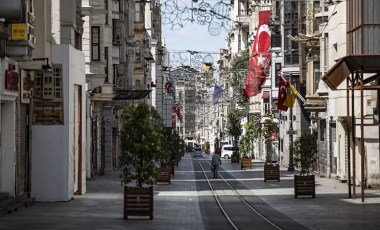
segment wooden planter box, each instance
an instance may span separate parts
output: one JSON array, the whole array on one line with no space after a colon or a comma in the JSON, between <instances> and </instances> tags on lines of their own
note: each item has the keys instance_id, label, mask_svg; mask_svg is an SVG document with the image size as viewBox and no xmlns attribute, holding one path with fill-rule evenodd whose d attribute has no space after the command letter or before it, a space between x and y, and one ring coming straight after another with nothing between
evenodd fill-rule
<instances>
[{"instance_id":1,"label":"wooden planter box","mask_svg":"<svg viewBox=\"0 0 380 230\"><path fill-rule=\"evenodd\" d=\"M171 184L171 170L169 166L164 167L155 169L157 170L156 178L156 182L159 183L166 183Z\"/></svg>"},{"instance_id":2,"label":"wooden planter box","mask_svg":"<svg viewBox=\"0 0 380 230\"><path fill-rule=\"evenodd\" d=\"M163 167L167 167L170 169L170 173L173 177L174 175L174 167L175 167L173 162L169 162L171 163L165 164L164 163Z\"/></svg>"},{"instance_id":3,"label":"wooden planter box","mask_svg":"<svg viewBox=\"0 0 380 230\"><path fill-rule=\"evenodd\" d=\"M280 168L279 164L266 164L268 163L264 164L264 182L266 182L268 180L278 180L276 181L280 182Z\"/></svg>"},{"instance_id":4,"label":"wooden planter box","mask_svg":"<svg viewBox=\"0 0 380 230\"><path fill-rule=\"evenodd\" d=\"M148 219L153 219L153 199L154 197L153 192L153 188L151 185L150 187L142 188L128 187L124 187L124 219L128 219L128 217L133 216L147 216L150 218Z\"/></svg>"},{"instance_id":5,"label":"wooden planter box","mask_svg":"<svg viewBox=\"0 0 380 230\"><path fill-rule=\"evenodd\" d=\"M311 195L314 199L315 197L315 176L313 175L302 176L298 175L294 175L294 189L295 195L294 193L295 198L296 198L301 195Z\"/></svg>"},{"instance_id":6,"label":"wooden planter box","mask_svg":"<svg viewBox=\"0 0 380 230\"><path fill-rule=\"evenodd\" d=\"M242 158L241 159L241 170L246 169L252 169L252 159L248 157L244 157Z\"/></svg>"}]
</instances>

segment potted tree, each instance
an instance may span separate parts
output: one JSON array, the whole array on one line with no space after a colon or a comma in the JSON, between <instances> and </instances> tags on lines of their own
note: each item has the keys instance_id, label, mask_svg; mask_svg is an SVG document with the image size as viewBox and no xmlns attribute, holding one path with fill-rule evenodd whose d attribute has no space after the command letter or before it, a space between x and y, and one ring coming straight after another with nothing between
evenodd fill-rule
<instances>
[{"instance_id":1,"label":"potted tree","mask_svg":"<svg viewBox=\"0 0 380 230\"><path fill-rule=\"evenodd\" d=\"M241 157L241 169L252 169L252 157L253 145L253 141L258 138L260 130L258 124L259 119L258 116L253 116L248 122L246 132L241 139L240 142L239 148Z\"/></svg>"},{"instance_id":2,"label":"potted tree","mask_svg":"<svg viewBox=\"0 0 380 230\"><path fill-rule=\"evenodd\" d=\"M266 161L264 165L264 183L268 180L275 180L280 181L280 167L277 161L276 162L273 156L273 147L272 143L273 139L276 135L274 135L277 131L277 124L273 121L273 117L271 116L267 116L269 117L265 117L264 121L262 124L263 128L262 126L261 134L264 141L265 151L266 149Z\"/></svg>"},{"instance_id":3,"label":"potted tree","mask_svg":"<svg viewBox=\"0 0 380 230\"><path fill-rule=\"evenodd\" d=\"M238 150L237 151L238 147L239 138L242 133L241 120L241 112L237 109L233 109L228 113L226 130L229 135L232 136L233 140L234 151L231 157L231 163L239 163L240 158Z\"/></svg>"},{"instance_id":4,"label":"potted tree","mask_svg":"<svg viewBox=\"0 0 380 230\"><path fill-rule=\"evenodd\" d=\"M170 184L171 182L171 176L170 155L169 144L170 146L169 139L169 135L171 135L171 129L165 128L163 132L164 136L164 137L160 146L160 151L157 152L155 157L157 166L156 169L156 181L157 183L161 182Z\"/></svg>"},{"instance_id":5,"label":"potted tree","mask_svg":"<svg viewBox=\"0 0 380 230\"><path fill-rule=\"evenodd\" d=\"M124 188L124 219L128 219L129 216L147 216L153 220L153 185L155 182L155 167L156 169L155 154L163 150L162 149L164 139L163 130L164 125L160 116L154 108L145 103L135 105L131 104L126 106L123 111L122 117L121 140L121 146L120 167L122 170L121 181Z\"/></svg>"},{"instance_id":6,"label":"potted tree","mask_svg":"<svg viewBox=\"0 0 380 230\"><path fill-rule=\"evenodd\" d=\"M248 135L246 134L244 135L243 135L240 141L239 148L239 150L241 158L241 169L252 169L252 159L250 155L249 156L250 148L250 140Z\"/></svg>"},{"instance_id":7,"label":"potted tree","mask_svg":"<svg viewBox=\"0 0 380 230\"><path fill-rule=\"evenodd\" d=\"M182 153L181 152L180 148L181 148L180 144L180 140L181 140L178 134L175 130L172 130L170 134L169 135L169 143L170 161L170 165L171 173L174 177L174 167L177 166L178 166L178 162Z\"/></svg>"},{"instance_id":8,"label":"potted tree","mask_svg":"<svg viewBox=\"0 0 380 230\"><path fill-rule=\"evenodd\" d=\"M300 137L295 140L294 145L293 151L294 157L294 164L299 171L299 175L294 175L294 188L295 193L294 195L296 199L300 195L310 195L315 199L315 175L312 174L312 166L316 159L316 155L318 151L317 148L317 136L314 134L303 133Z\"/></svg>"}]
</instances>

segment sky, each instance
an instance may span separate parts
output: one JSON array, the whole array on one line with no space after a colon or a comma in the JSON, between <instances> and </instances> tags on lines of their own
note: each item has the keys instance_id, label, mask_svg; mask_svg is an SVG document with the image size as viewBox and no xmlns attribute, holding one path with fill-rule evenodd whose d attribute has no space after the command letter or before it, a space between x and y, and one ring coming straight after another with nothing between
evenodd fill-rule
<instances>
[{"instance_id":1,"label":"sky","mask_svg":"<svg viewBox=\"0 0 380 230\"><path fill-rule=\"evenodd\" d=\"M163 32L163 36L165 40L165 44L169 52L182 51L190 50L195 51L212 52L219 53L220 49L225 48L226 44L225 40L227 37L227 32L223 27L220 34L216 36L213 36L209 33L208 28L209 24L201 25L197 24L197 22L192 23L188 20L181 20L181 22L185 22L183 28L176 30L170 30L170 24L162 25ZM191 0L176 0L175 2L181 6L191 8ZM208 0L206 2L213 6L221 0ZM161 0L161 4L167 2L167 3L174 2L174 0ZM198 7L198 5L202 1L198 1L198 3L193 5L193 7ZM217 55L213 55L216 62Z\"/></svg>"},{"instance_id":2,"label":"sky","mask_svg":"<svg viewBox=\"0 0 380 230\"><path fill-rule=\"evenodd\" d=\"M163 32L166 44L166 47L170 50L183 50L202 51L206 51L219 52L219 49L226 47L225 40L227 36L227 32L223 29L222 33L217 36L212 36L208 31L208 26L195 24L188 22L182 29L174 31L163 27Z\"/></svg>"}]
</instances>

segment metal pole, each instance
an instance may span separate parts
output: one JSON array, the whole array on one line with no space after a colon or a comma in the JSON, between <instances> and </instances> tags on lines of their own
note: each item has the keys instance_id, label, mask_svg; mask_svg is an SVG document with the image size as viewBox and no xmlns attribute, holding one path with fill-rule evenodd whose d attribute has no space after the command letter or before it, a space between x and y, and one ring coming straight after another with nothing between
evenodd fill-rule
<instances>
[{"instance_id":1,"label":"metal pole","mask_svg":"<svg viewBox=\"0 0 380 230\"><path fill-rule=\"evenodd\" d=\"M347 137L348 141L347 148L347 152L348 176L348 197L350 198L352 197L351 184L351 152L350 148L351 144L351 139L350 126L348 125L349 121L350 110L349 99L350 99L349 94L349 78L347 78L346 81L346 101L347 99L346 107L347 115L346 119Z\"/></svg>"},{"instance_id":2,"label":"metal pole","mask_svg":"<svg viewBox=\"0 0 380 230\"><path fill-rule=\"evenodd\" d=\"M352 131L351 136L352 140L351 144L352 152L352 165L353 163L352 170L352 177L353 195L353 199L356 199L356 128L354 104L354 100L355 94L354 86L356 82L356 77L353 76L351 84L351 125Z\"/></svg>"},{"instance_id":3,"label":"metal pole","mask_svg":"<svg viewBox=\"0 0 380 230\"><path fill-rule=\"evenodd\" d=\"M289 114L289 162L288 171L294 171L293 158L293 109L294 108L290 107ZM290 85L292 82L292 74L291 73L289 79Z\"/></svg>"},{"instance_id":4,"label":"metal pole","mask_svg":"<svg viewBox=\"0 0 380 230\"><path fill-rule=\"evenodd\" d=\"M360 75L360 101L361 99L360 106L361 115L360 130L360 143L361 163L361 201L363 202L365 201L364 190L364 185L365 187L364 180L365 180L364 176L365 168L364 170L365 164L365 157L364 138L364 125L363 127L364 119L364 90L363 73L361 70Z\"/></svg>"}]
</instances>

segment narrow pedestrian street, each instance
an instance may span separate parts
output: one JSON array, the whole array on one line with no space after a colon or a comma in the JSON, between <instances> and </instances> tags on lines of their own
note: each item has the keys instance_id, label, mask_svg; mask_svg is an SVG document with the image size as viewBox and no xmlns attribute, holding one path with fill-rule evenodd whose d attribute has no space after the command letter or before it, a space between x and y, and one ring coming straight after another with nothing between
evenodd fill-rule
<instances>
[{"instance_id":1,"label":"narrow pedestrian street","mask_svg":"<svg viewBox=\"0 0 380 230\"><path fill-rule=\"evenodd\" d=\"M203 158L193 158L193 153L186 153L175 169L175 175L172 179L171 184L158 184L154 186L154 219L150 220L144 217L138 217L123 221L123 191L117 171L87 181L88 193L80 196L76 195L73 200L66 202L36 202L28 208L21 208L16 213L0 215L0 229L9 230L18 230L85 229L141 229L163 230L194 229L233 229L228 223L219 210L210 192L198 185L202 180L196 179L199 172L194 170L198 160L204 162L210 161L210 156L205 154ZM335 180L317 177L316 199L305 197L294 199L292 174L282 168L281 175L281 182L273 181L263 183L263 162L253 160L253 170L240 170L240 165L231 163L227 160L223 160L221 175L226 172L231 175L231 180L235 177L243 185L244 195L251 196L251 202L258 207L263 213L268 214L267 218L279 223L289 223L280 227L279 229L344 229L348 230L365 229L380 229L380 190L367 190L368 197L366 203L361 203L359 198L355 200L347 198L347 186ZM251 227L242 229L265 229L253 224L255 220L246 220L252 223ZM241 214L244 207L235 206L234 212ZM223 192L219 190L219 196L223 196ZM226 192L224 196L230 196Z\"/></svg>"}]
</instances>

